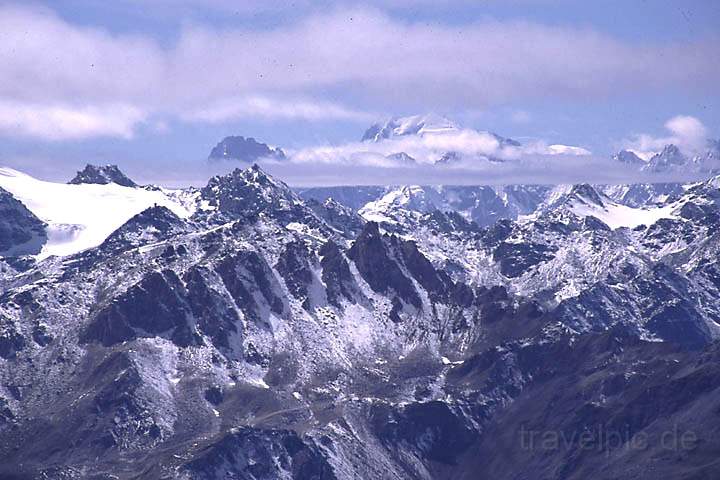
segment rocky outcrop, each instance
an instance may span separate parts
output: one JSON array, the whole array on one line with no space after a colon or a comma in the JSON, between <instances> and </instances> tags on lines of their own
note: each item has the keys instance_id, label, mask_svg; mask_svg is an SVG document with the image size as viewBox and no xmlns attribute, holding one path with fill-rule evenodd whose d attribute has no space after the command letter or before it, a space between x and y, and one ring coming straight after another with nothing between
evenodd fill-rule
<instances>
[{"instance_id":1,"label":"rocky outcrop","mask_svg":"<svg viewBox=\"0 0 720 480\"><path fill-rule=\"evenodd\" d=\"M294 431L241 427L235 432L224 437L198 454L196 458L182 467L181 471L191 478L211 480L218 478L266 479L277 478L287 478L295 480L336 480L337 478L327 459L314 442L305 440Z\"/></svg>"},{"instance_id":2,"label":"rocky outcrop","mask_svg":"<svg viewBox=\"0 0 720 480\"><path fill-rule=\"evenodd\" d=\"M108 184L112 183L123 186L130 187L137 187L138 185L129 178L119 169L117 165L110 165L100 166L88 164L83 170L77 172L76 176L67 183L72 184Z\"/></svg>"},{"instance_id":3,"label":"rocky outcrop","mask_svg":"<svg viewBox=\"0 0 720 480\"><path fill-rule=\"evenodd\" d=\"M0 256L10 256L33 255L39 253L47 240L44 223L8 192L0 187Z\"/></svg>"}]
</instances>

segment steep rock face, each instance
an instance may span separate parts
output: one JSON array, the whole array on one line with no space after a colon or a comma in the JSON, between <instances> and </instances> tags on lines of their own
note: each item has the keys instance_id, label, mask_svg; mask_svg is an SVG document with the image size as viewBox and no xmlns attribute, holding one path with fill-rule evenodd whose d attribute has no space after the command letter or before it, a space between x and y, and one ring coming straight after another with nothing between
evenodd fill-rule
<instances>
[{"instance_id":1,"label":"steep rock face","mask_svg":"<svg viewBox=\"0 0 720 480\"><path fill-rule=\"evenodd\" d=\"M45 224L9 193L0 187L0 256L10 256L31 255L38 254L47 240L47 235L45 231Z\"/></svg>"},{"instance_id":2,"label":"steep rock face","mask_svg":"<svg viewBox=\"0 0 720 480\"><path fill-rule=\"evenodd\" d=\"M184 286L173 271L167 270L163 272L154 272L148 275L138 284L129 289L126 293L98 312L82 336L82 341L87 342L98 341L107 347L144 335L151 336L166 334L179 346L186 346L200 342L190 323L192 316L189 306L185 300Z\"/></svg>"},{"instance_id":3,"label":"steep rock face","mask_svg":"<svg viewBox=\"0 0 720 480\"><path fill-rule=\"evenodd\" d=\"M102 435L98 448L105 449L116 447L129 449L150 448L162 441L163 436L170 433L168 426L161 427L151 411L147 408L152 402L143 401L142 391L146 386L142 373L129 356L123 353L116 353L106 358L94 372L102 378L98 383L99 389L92 399L93 406L100 412L105 424L105 430L98 428Z\"/></svg>"},{"instance_id":4,"label":"steep rock face","mask_svg":"<svg viewBox=\"0 0 720 480\"><path fill-rule=\"evenodd\" d=\"M233 308L226 295L219 287L218 274L207 267L195 266L186 272L183 279L187 290L189 306L196 320L198 329L210 338L212 343L220 350L231 358L242 358L243 354L242 341L242 324L237 310Z\"/></svg>"},{"instance_id":5,"label":"steep rock face","mask_svg":"<svg viewBox=\"0 0 720 480\"><path fill-rule=\"evenodd\" d=\"M414 279L431 295L431 299L445 298L452 288L452 282L448 275L443 272L436 270L430 261L423 255L419 251L414 241L401 241L399 245L399 249L405 266Z\"/></svg>"},{"instance_id":6,"label":"steep rock face","mask_svg":"<svg viewBox=\"0 0 720 480\"><path fill-rule=\"evenodd\" d=\"M348 257L353 261L363 278L376 293L387 294L393 292L397 295L396 299L400 299L405 303L420 308L421 302L419 295L412 281L405 275L390 249L383 239L377 224L373 222L369 222L353 244L348 253ZM396 313L403 307L395 301L394 308ZM400 317L395 317L398 321Z\"/></svg>"},{"instance_id":7,"label":"steep rock face","mask_svg":"<svg viewBox=\"0 0 720 480\"><path fill-rule=\"evenodd\" d=\"M474 295L472 289L461 282L456 282L445 272L436 268L428 258L419 251L416 242L409 240L402 240L395 235L381 234L377 224L369 222L363 231L357 238L348 252L348 258L351 259L363 278L375 292L391 296L393 303L391 318L395 321L400 321L399 313L403 310L403 305L409 305L421 310L426 307L421 297L421 291L427 298L432 309L437 302L448 308L469 308L473 303Z\"/></svg>"},{"instance_id":8,"label":"steep rock face","mask_svg":"<svg viewBox=\"0 0 720 480\"><path fill-rule=\"evenodd\" d=\"M107 184L114 183L122 186L131 187L137 187L137 184L130 179L119 169L117 165L110 165L100 166L88 164L83 170L77 172L76 176L67 183L72 184Z\"/></svg>"},{"instance_id":9,"label":"steep rock face","mask_svg":"<svg viewBox=\"0 0 720 480\"><path fill-rule=\"evenodd\" d=\"M439 210L434 210L426 215L424 219L428 226L439 232L450 233L457 232L461 232L471 236L476 233L480 232L480 228L477 223L468 220L459 213L452 211L448 211L444 212Z\"/></svg>"},{"instance_id":10,"label":"steep rock face","mask_svg":"<svg viewBox=\"0 0 720 480\"><path fill-rule=\"evenodd\" d=\"M218 143L210 152L208 159L212 161L225 160L234 160L252 163L262 159L273 159L280 160L285 159L285 154L282 149L269 146L267 144L256 141L253 137L233 136L228 136Z\"/></svg>"},{"instance_id":11,"label":"steep rock face","mask_svg":"<svg viewBox=\"0 0 720 480\"><path fill-rule=\"evenodd\" d=\"M312 298L313 290L317 290L313 284L316 283L314 272L317 268L317 259L314 253L303 242L297 241L293 241L285 246L285 250L281 253L275 268L284 279L290 293L294 297L303 302L303 306L310 311L313 304L313 300L318 301Z\"/></svg>"},{"instance_id":12,"label":"steep rock face","mask_svg":"<svg viewBox=\"0 0 720 480\"><path fill-rule=\"evenodd\" d=\"M459 407L439 401L413 403L404 408L382 407L376 409L371 420L377 430L377 434L388 450L399 449L407 449L418 459L448 465L456 464L458 460L478 438L478 431L468 423ZM406 467L412 472L412 462Z\"/></svg>"},{"instance_id":13,"label":"steep rock face","mask_svg":"<svg viewBox=\"0 0 720 480\"><path fill-rule=\"evenodd\" d=\"M326 294L329 302L337 307L341 306L341 300L355 302L360 294L360 289L350 270L349 264L338 245L334 241L330 240L321 247L318 252L321 258L320 263L322 270L322 280L326 287Z\"/></svg>"},{"instance_id":14,"label":"steep rock face","mask_svg":"<svg viewBox=\"0 0 720 480\"><path fill-rule=\"evenodd\" d=\"M499 263L500 271L503 275L512 278L518 277L528 272L530 268L553 259L555 249L551 246L541 244L513 243L502 242L493 250L493 259Z\"/></svg>"},{"instance_id":15,"label":"steep rock face","mask_svg":"<svg viewBox=\"0 0 720 480\"><path fill-rule=\"evenodd\" d=\"M224 259L216 266L216 271L222 280L225 287L232 297L238 309L242 311L247 319L255 323L259 323L271 329L271 315L281 315L284 311L283 299L279 296L280 288L276 278L266 261L254 251L241 251Z\"/></svg>"}]
</instances>

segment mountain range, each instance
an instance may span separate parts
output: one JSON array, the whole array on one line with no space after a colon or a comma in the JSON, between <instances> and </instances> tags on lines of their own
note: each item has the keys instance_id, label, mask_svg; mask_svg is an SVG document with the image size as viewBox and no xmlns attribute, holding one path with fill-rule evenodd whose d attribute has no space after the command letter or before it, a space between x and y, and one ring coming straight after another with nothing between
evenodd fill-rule
<instances>
[{"instance_id":1,"label":"mountain range","mask_svg":"<svg viewBox=\"0 0 720 480\"><path fill-rule=\"evenodd\" d=\"M255 165L211 178L203 188L170 189L138 185L115 168L89 166L69 184L45 182L11 169L0 169L0 444L1 478L363 479L588 479L713 478L718 474L720 391L720 268L720 176L686 184L454 186L394 186L293 189Z\"/></svg>"}]
</instances>

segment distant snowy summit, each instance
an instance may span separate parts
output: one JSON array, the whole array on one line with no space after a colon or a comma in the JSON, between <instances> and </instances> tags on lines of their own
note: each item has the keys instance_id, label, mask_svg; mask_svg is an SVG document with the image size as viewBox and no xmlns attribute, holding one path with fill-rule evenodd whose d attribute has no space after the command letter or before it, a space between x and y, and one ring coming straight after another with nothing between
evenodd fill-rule
<instances>
[{"instance_id":1,"label":"distant snowy summit","mask_svg":"<svg viewBox=\"0 0 720 480\"><path fill-rule=\"evenodd\" d=\"M100 166L87 164L83 170L77 172L76 176L67 183L76 185L83 184L96 184L105 185L114 183L115 184L128 187L137 187L138 185L128 177L119 169L117 165L110 165Z\"/></svg>"},{"instance_id":2,"label":"distant snowy summit","mask_svg":"<svg viewBox=\"0 0 720 480\"><path fill-rule=\"evenodd\" d=\"M453 132L458 132L462 129L458 124L451 120L444 117L433 114L427 114L404 117L395 117L390 119L383 123L376 123L370 126L365 132L362 138L363 142L368 141L377 142L399 136L433 134Z\"/></svg>"},{"instance_id":3,"label":"distant snowy summit","mask_svg":"<svg viewBox=\"0 0 720 480\"><path fill-rule=\"evenodd\" d=\"M366 130L361 141L366 142L379 142L397 137L408 136L427 136L447 134L458 134L468 129L464 128L458 123L446 117L433 114L426 114L403 117L394 117L382 123L375 123ZM520 143L512 139L503 137L492 132L471 130L477 133L490 135L502 146L511 146L520 147Z\"/></svg>"},{"instance_id":4,"label":"distant snowy summit","mask_svg":"<svg viewBox=\"0 0 720 480\"><path fill-rule=\"evenodd\" d=\"M235 136L228 136L218 143L211 151L208 160L212 161L231 160L252 163L264 159L284 160L286 156L283 150L258 141L251 137Z\"/></svg>"},{"instance_id":5,"label":"distant snowy summit","mask_svg":"<svg viewBox=\"0 0 720 480\"><path fill-rule=\"evenodd\" d=\"M458 123L443 116L432 114L395 117L388 120L371 125L362 136L361 142L387 146L396 144L400 147L413 149L414 144L414 151L391 151L385 158L398 165L405 166L416 162L440 165L457 163L469 158L475 159L480 158L495 162L503 161L511 149L521 147L520 143L512 139L503 137L492 132L465 128ZM419 153L426 156L428 148L433 151L431 157L422 159L415 156ZM412 139L418 140L425 148L420 148Z\"/></svg>"}]
</instances>

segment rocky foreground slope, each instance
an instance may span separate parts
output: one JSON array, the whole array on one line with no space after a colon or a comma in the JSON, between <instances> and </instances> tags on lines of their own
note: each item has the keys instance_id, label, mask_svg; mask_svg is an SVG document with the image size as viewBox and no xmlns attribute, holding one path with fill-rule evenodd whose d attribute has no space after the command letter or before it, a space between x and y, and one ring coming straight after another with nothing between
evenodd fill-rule
<instances>
[{"instance_id":1,"label":"rocky foreground slope","mask_svg":"<svg viewBox=\"0 0 720 480\"><path fill-rule=\"evenodd\" d=\"M591 185L529 189L535 206L482 226L456 210L389 202L357 211L336 201L304 200L256 166L214 178L202 189L183 192L154 191L169 203L153 201L96 245L64 256L5 255L0 263L0 478L474 479L715 478L719 473L720 385L720 271L717 266L720 186L718 179L677 187L673 193L638 206ZM6 231L41 231L49 220L5 198L19 220Z\"/></svg>"}]
</instances>

